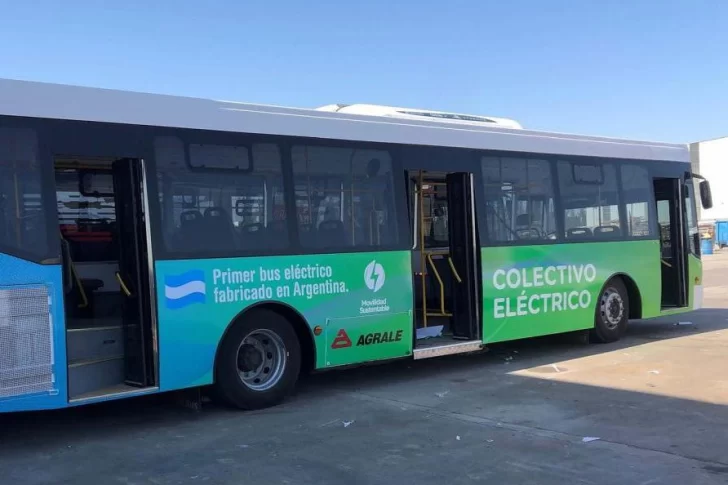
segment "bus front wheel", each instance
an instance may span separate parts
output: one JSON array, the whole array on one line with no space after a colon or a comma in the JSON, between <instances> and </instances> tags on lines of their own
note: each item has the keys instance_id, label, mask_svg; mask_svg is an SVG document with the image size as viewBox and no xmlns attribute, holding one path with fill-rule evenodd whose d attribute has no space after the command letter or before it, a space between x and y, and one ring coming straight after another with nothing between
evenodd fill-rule
<instances>
[{"instance_id":1,"label":"bus front wheel","mask_svg":"<svg viewBox=\"0 0 728 485\"><path fill-rule=\"evenodd\" d=\"M217 361L215 386L218 394L228 403L237 408L249 410L265 408L279 404L292 392L298 379L301 366L301 349L295 330L285 317L271 310L261 309L252 311L233 324L222 342Z\"/></svg>"},{"instance_id":2,"label":"bus front wheel","mask_svg":"<svg viewBox=\"0 0 728 485\"><path fill-rule=\"evenodd\" d=\"M624 335L628 323L629 313L629 302L627 290L621 278L616 277L610 280L602 289L597 300L595 315L595 324L590 333L591 341L599 343L609 343L617 341Z\"/></svg>"}]
</instances>

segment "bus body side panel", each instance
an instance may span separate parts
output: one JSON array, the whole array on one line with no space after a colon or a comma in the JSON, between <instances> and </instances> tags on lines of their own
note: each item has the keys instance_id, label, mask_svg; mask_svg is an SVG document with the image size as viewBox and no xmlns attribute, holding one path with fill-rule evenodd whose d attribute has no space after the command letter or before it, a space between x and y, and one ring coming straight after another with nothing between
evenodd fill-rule
<instances>
[{"instance_id":1,"label":"bus body side panel","mask_svg":"<svg viewBox=\"0 0 728 485\"><path fill-rule=\"evenodd\" d=\"M483 286L484 344L586 329L593 327L597 299L602 286L613 274L625 274L634 281L641 295L643 309L646 314L660 313L660 289L659 242L654 240L637 241L529 246L509 246L482 248Z\"/></svg>"},{"instance_id":2,"label":"bus body side panel","mask_svg":"<svg viewBox=\"0 0 728 485\"><path fill-rule=\"evenodd\" d=\"M305 318L313 334L313 328L320 325L322 333L315 337L316 369L372 361L412 356L413 301L410 251L391 252L306 255L224 259L157 261L156 271L159 326L160 385L162 390L172 390L212 383L215 356L219 343L230 323L246 308L261 302L280 302L293 308Z\"/></svg>"},{"instance_id":3,"label":"bus body side panel","mask_svg":"<svg viewBox=\"0 0 728 485\"><path fill-rule=\"evenodd\" d=\"M688 284L689 306L688 310L696 310L702 308L703 304L703 269L701 259L692 254L688 254Z\"/></svg>"},{"instance_id":4,"label":"bus body side panel","mask_svg":"<svg viewBox=\"0 0 728 485\"><path fill-rule=\"evenodd\" d=\"M43 265L0 254L0 412L37 410L61 408L67 406L67 385L65 331L62 274L61 265Z\"/></svg>"}]
</instances>

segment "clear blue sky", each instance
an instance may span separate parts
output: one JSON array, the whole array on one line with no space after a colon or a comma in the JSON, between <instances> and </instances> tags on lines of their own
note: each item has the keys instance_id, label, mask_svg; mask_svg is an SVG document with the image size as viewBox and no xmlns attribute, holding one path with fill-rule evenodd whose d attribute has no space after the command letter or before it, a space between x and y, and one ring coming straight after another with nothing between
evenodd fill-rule
<instances>
[{"instance_id":1,"label":"clear blue sky","mask_svg":"<svg viewBox=\"0 0 728 485\"><path fill-rule=\"evenodd\" d=\"M340 102L363 102L445 110L516 118L528 128L684 142L728 135L728 1L724 0L440 0L310 0L306 1L200 0L66 0L0 0L0 77L46 81L305 107Z\"/></svg>"}]
</instances>

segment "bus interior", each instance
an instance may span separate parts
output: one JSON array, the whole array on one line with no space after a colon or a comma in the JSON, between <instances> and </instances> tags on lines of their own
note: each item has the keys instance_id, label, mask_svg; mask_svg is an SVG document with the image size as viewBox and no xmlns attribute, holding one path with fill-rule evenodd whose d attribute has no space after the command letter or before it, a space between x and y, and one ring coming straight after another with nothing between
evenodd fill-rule
<instances>
[{"instance_id":1,"label":"bus interior","mask_svg":"<svg viewBox=\"0 0 728 485\"><path fill-rule=\"evenodd\" d=\"M141 388L153 387L151 318L144 213L141 203L141 160L106 157L81 157L64 156L55 158L56 198L64 282L69 400L73 401L137 391Z\"/></svg>"},{"instance_id":2,"label":"bus interior","mask_svg":"<svg viewBox=\"0 0 728 485\"><path fill-rule=\"evenodd\" d=\"M415 358L426 358L481 349L481 339L479 330L480 296L479 248L473 194L473 175L469 173L451 173L417 170L408 172L409 199L414 241L412 255L413 281L415 305Z\"/></svg>"}]
</instances>

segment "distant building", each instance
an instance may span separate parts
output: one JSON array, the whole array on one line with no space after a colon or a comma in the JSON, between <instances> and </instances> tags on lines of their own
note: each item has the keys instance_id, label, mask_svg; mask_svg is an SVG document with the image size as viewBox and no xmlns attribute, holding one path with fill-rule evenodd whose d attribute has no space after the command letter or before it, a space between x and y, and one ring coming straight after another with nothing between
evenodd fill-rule
<instances>
[{"instance_id":1,"label":"distant building","mask_svg":"<svg viewBox=\"0 0 728 485\"><path fill-rule=\"evenodd\" d=\"M713 207L707 210L703 209L698 202L698 221L706 223L713 222L717 220L728 220L728 135L727 137L697 142L690 144L690 151L692 171L701 175L709 180L713 199ZM697 190L696 184L696 196L699 197Z\"/></svg>"}]
</instances>

